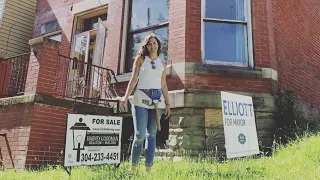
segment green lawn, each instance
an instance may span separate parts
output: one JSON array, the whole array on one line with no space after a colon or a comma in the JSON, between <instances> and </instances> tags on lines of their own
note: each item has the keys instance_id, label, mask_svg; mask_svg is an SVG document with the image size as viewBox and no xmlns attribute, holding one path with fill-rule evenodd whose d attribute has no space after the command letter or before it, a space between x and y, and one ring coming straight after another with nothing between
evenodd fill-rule
<instances>
[{"instance_id":1,"label":"green lawn","mask_svg":"<svg viewBox=\"0 0 320 180\"><path fill-rule=\"evenodd\" d=\"M180 180L195 179L199 180L206 179L277 179L281 180L288 179L320 179L320 134L302 138L300 138L284 147L280 147L275 150L273 157L263 157L258 159L248 158L237 160L227 161L223 163L209 163L209 158L200 162L196 162L186 158L186 159L180 162L166 161L156 161L151 173L145 173L143 165L139 166L139 170L135 173L128 172L129 167L128 163L121 164L120 168L114 171L112 166L80 167L72 170L72 174L70 177L61 166L56 169L49 169L38 172L7 170L0 172L0 179L4 179L8 180L17 179L21 180L38 179L48 180L55 179L59 180L62 179L122 179L159 179L163 180L170 179L182 179Z\"/></svg>"}]
</instances>

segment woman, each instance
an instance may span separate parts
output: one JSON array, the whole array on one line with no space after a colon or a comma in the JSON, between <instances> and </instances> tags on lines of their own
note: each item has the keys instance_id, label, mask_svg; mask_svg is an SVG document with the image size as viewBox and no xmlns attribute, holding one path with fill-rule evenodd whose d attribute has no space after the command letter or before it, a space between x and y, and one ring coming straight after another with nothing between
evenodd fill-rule
<instances>
[{"instance_id":1,"label":"woman","mask_svg":"<svg viewBox=\"0 0 320 180\"><path fill-rule=\"evenodd\" d=\"M159 40L153 33L145 38L133 64L132 76L130 80L124 97L119 104L124 105L126 102L138 81L138 84L132 102L132 112L135 136L131 152L131 169L135 170L138 164L144 140L146 136L145 150L146 162L145 161L146 171L150 171L153 164L156 142L157 125L156 118L157 115L154 103L160 102L158 106L159 107L158 112L159 118L165 110L166 120L170 115L170 109L167 84L166 83L166 69L165 63L159 58L161 45Z\"/></svg>"}]
</instances>

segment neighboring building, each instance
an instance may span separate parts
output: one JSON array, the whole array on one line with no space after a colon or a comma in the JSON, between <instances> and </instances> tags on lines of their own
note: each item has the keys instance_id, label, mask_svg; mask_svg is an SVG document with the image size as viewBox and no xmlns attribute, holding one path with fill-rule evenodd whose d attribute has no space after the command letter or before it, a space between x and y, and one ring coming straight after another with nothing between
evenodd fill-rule
<instances>
[{"instance_id":1,"label":"neighboring building","mask_svg":"<svg viewBox=\"0 0 320 180\"><path fill-rule=\"evenodd\" d=\"M14 56L30 52L30 47L27 43L32 36L34 20L34 16L37 0L0 0L0 59L5 59L5 58Z\"/></svg>"},{"instance_id":2,"label":"neighboring building","mask_svg":"<svg viewBox=\"0 0 320 180\"><path fill-rule=\"evenodd\" d=\"M172 109L172 115L168 121L162 121L165 130L158 137L166 137L157 142L163 143L167 140L169 148L173 150L186 149L193 155L205 150L212 150L217 148L219 152L225 152L220 92L226 91L253 96L258 136L261 147L271 147L276 129L275 113L277 113L276 94L283 90L292 90L297 96L299 106L306 114L310 121L319 118L320 96L320 64L319 35L320 17L318 13L320 3L309 0L300 0L293 2L281 0L264 0L260 1L246 0L170 0L132 0L128 1L120 0L38 0L33 37L29 42L33 50L29 64L24 100L15 100L13 104L2 107L3 118L8 122L9 117L4 113L13 108L23 110L24 119L17 123L26 131L25 139L29 142L22 147L24 153L21 166L56 162L59 156L54 155L63 149L66 113L72 110L69 100L79 96L101 99L112 98L116 94L123 95L131 74L133 58L144 36L152 32L157 34L163 45L162 50L163 58L168 61L167 72L167 82L169 87ZM117 76L118 83L109 76L107 81L100 71L92 70L92 66L112 69ZM131 117L126 114L125 133L124 138L133 133ZM110 81L116 85L116 92L110 93ZM0 132L4 129L17 129L7 124L0 128ZM54 139L50 136L43 136L44 133L54 133ZM87 112L82 109L79 113ZM42 155L48 152L49 156Z\"/></svg>"}]
</instances>

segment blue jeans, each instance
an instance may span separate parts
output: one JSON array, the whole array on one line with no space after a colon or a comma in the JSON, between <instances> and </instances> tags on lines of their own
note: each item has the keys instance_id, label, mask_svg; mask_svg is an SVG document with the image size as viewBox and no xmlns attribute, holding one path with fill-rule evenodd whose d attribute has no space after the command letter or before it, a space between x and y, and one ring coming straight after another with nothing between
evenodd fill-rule
<instances>
[{"instance_id":1,"label":"blue jeans","mask_svg":"<svg viewBox=\"0 0 320 180\"><path fill-rule=\"evenodd\" d=\"M134 138L133 145L131 151L131 165L138 165L144 141L146 138L145 149L145 156L146 160L145 165L148 166L152 166L153 164L154 157L156 145L156 140L157 126L155 109L148 109L138 106L132 105L132 112L134 128ZM151 99L160 99L162 93L162 89L145 89L141 91L146 93ZM158 109L159 113L159 117L161 117L163 113L163 109Z\"/></svg>"}]
</instances>

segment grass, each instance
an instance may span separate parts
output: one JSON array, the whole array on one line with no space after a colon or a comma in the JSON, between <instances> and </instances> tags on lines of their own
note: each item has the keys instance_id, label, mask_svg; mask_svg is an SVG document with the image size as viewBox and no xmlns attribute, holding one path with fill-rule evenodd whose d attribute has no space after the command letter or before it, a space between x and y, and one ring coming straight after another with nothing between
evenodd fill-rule
<instances>
[{"instance_id":1,"label":"grass","mask_svg":"<svg viewBox=\"0 0 320 180\"><path fill-rule=\"evenodd\" d=\"M112 166L103 165L105 166L82 167L74 168L70 177L61 166L54 169L50 167L41 171L31 171L7 170L0 172L0 179L9 180L24 180L35 179L46 180L89 179L95 180L106 179L110 180L115 179L156 179L165 180L170 179L185 180L194 179L196 180L211 179L277 179L281 180L288 179L320 179L320 133L313 135L307 135L296 140L284 146L279 146L275 149L272 157L266 157L258 158L248 157L236 160L229 160L222 163L215 162L211 163L212 158L201 158L196 161L186 158L178 163L171 160L165 161L156 161L151 173L144 173L144 165L140 165L138 171L134 173L129 172L129 163L124 163L115 171Z\"/></svg>"}]
</instances>

